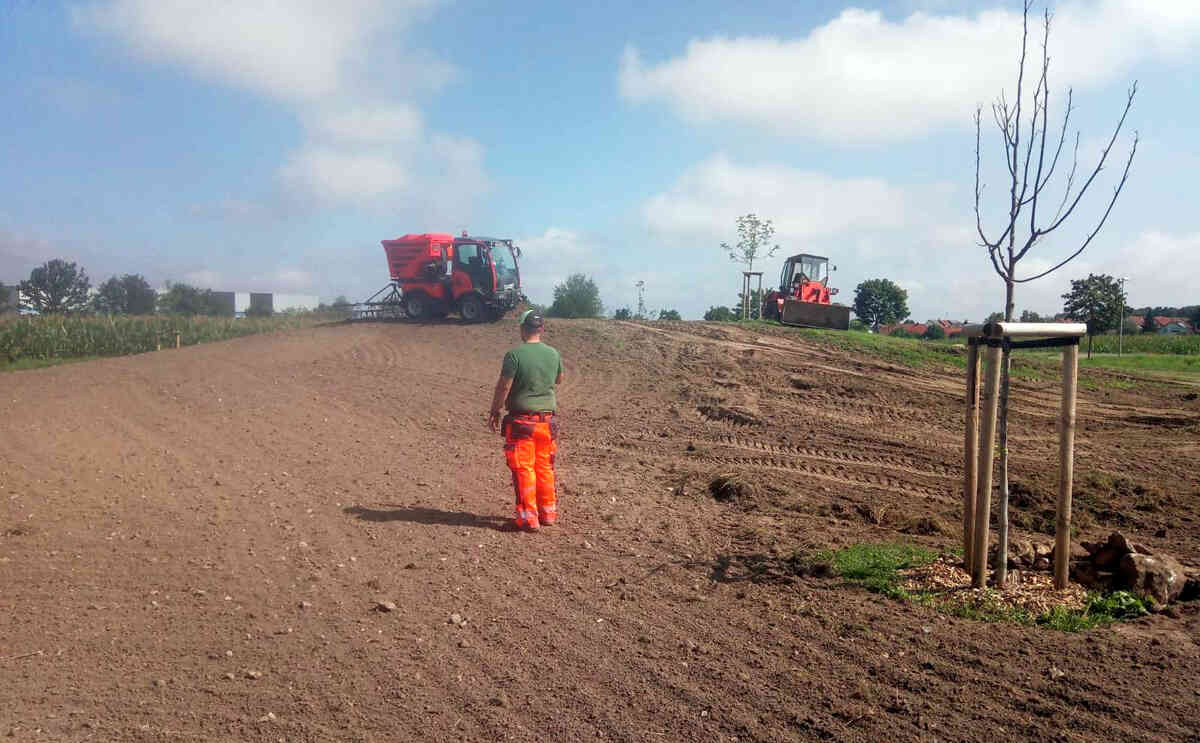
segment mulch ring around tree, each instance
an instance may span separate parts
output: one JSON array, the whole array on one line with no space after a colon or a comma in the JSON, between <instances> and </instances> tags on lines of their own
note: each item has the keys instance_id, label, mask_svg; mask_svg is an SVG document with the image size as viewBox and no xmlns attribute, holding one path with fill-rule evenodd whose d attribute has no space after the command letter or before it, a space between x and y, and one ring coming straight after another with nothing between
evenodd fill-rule
<instances>
[{"instance_id":1,"label":"mulch ring around tree","mask_svg":"<svg viewBox=\"0 0 1200 743\"><path fill-rule=\"evenodd\" d=\"M1054 589L1052 575L1033 571L1010 571L1008 585L1002 590L991 588L973 588L970 574L962 567L960 557L943 556L928 565L899 571L898 585L907 592L948 601L959 607L987 613L1003 613L1022 611L1033 617L1041 616L1059 607L1066 610L1081 610L1086 606L1087 589L1073 582L1060 592Z\"/></svg>"}]
</instances>

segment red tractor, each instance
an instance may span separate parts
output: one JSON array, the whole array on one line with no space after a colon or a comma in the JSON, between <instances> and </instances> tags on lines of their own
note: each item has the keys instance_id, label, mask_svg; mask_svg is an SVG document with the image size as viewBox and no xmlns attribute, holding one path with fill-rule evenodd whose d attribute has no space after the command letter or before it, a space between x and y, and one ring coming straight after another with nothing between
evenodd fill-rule
<instances>
[{"instance_id":1,"label":"red tractor","mask_svg":"<svg viewBox=\"0 0 1200 743\"><path fill-rule=\"evenodd\" d=\"M850 307L832 303L832 296L838 293L838 289L829 287L829 260L825 257L799 253L786 259L782 269L779 289L768 292L763 300L761 317L765 319L773 319L787 325L848 330Z\"/></svg>"},{"instance_id":2,"label":"red tractor","mask_svg":"<svg viewBox=\"0 0 1200 743\"><path fill-rule=\"evenodd\" d=\"M465 232L459 237L437 233L411 234L381 242L387 257L391 282L362 304L357 316L367 319L405 316L417 320L441 318L454 311L466 322L496 321L523 300L518 263L520 249L509 239L470 236Z\"/></svg>"}]
</instances>

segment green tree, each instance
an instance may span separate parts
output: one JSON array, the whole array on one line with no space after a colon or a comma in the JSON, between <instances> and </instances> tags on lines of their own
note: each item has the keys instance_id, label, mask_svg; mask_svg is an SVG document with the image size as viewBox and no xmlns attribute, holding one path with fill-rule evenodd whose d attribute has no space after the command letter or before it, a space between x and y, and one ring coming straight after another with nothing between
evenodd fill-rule
<instances>
[{"instance_id":1,"label":"green tree","mask_svg":"<svg viewBox=\"0 0 1200 743\"><path fill-rule=\"evenodd\" d=\"M663 321L681 321L682 319L680 314L677 310L671 309L665 309L659 311L658 320Z\"/></svg>"},{"instance_id":2,"label":"green tree","mask_svg":"<svg viewBox=\"0 0 1200 743\"><path fill-rule=\"evenodd\" d=\"M849 322L849 330L862 332L871 330L861 319L855 318Z\"/></svg>"},{"instance_id":3,"label":"green tree","mask_svg":"<svg viewBox=\"0 0 1200 743\"><path fill-rule=\"evenodd\" d=\"M615 311L613 316L615 320L631 320L633 316L632 310L627 307L622 307Z\"/></svg>"},{"instance_id":4,"label":"green tree","mask_svg":"<svg viewBox=\"0 0 1200 743\"><path fill-rule=\"evenodd\" d=\"M603 308L598 289L593 279L577 272L568 277L566 281L554 287L554 300L547 312L548 316L563 318L585 318L603 316Z\"/></svg>"},{"instance_id":5,"label":"green tree","mask_svg":"<svg viewBox=\"0 0 1200 743\"><path fill-rule=\"evenodd\" d=\"M905 317L909 311L907 304L907 292L889 279L880 278L868 280L861 283L856 287L853 309L857 317L877 331L881 325L893 323Z\"/></svg>"},{"instance_id":6,"label":"green tree","mask_svg":"<svg viewBox=\"0 0 1200 743\"><path fill-rule=\"evenodd\" d=\"M1024 310L1020 316L1020 322L1025 323L1035 323L1048 322L1049 320L1030 310Z\"/></svg>"},{"instance_id":7,"label":"green tree","mask_svg":"<svg viewBox=\"0 0 1200 743\"><path fill-rule=\"evenodd\" d=\"M202 289L183 283L168 283L165 292L158 297L158 310L164 314L187 315L211 315L219 313L220 309L216 306L211 297L212 292L208 289Z\"/></svg>"},{"instance_id":8,"label":"green tree","mask_svg":"<svg viewBox=\"0 0 1200 743\"><path fill-rule=\"evenodd\" d=\"M704 314L704 320L709 321L731 322L737 319L736 314L728 306L711 306Z\"/></svg>"},{"instance_id":9,"label":"green tree","mask_svg":"<svg viewBox=\"0 0 1200 743\"><path fill-rule=\"evenodd\" d=\"M935 321L929 321L922 337L927 340L940 340L946 338L946 332L944 328Z\"/></svg>"},{"instance_id":10,"label":"green tree","mask_svg":"<svg viewBox=\"0 0 1200 743\"><path fill-rule=\"evenodd\" d=\"M1147 334L1156 333L1158 329L1157 324L1157 316L1154 311L1149 311L1145 314L1140 331Z\"/></svg>"},{"instance_id":11,"label":"green tree","mask_svg":"<svg viewBox=\"0 0 1200 743\"><path fill-rule=\"evenodd\" d=\"M752 271L755 259L772 257L780 248L778 244L769 246L775 232L772 221L760 219L756 214L752 213L736 218L736 227L739 239L734 247L723 241L720 246L729 256L732 261L745 264L747 271Z\"/></svg>"},{"instance_id":12,"label":"green tree","mask_svg":"<svg viewBox=\"0 0 1200 743\"><path fill-rule=\"evenodd\" d=\"M1142 331L1142 327L1136 320L1131 317L1127 317L1123 322L1123 332L1127 335L1134 335L1139 333Z\"/></svg>"},{"instance_id":13,"label":"green tree","mask_svg":"<svg viewBox=\"0 0 1200 743\"><path fill-rule=\"evenodd\" d=\"M148 315L155 313L156 295L153 289L142 275L127 274L119 278L114 276L101 284L92 300L93 309L98 312L108 314Z\"/></svg>"},{"instance_id":14,"label":"green tree","mask_svg":"<svg viewBox=\"0 0 1200 743\"><path fill-rule=\"evenodd\" d=\"M1005 318L1004 313L998 311L989 314L984 321L985 323L1003 322Z\"/></svg>"},{"instance_id":15,"label":"green tree","mask_svg":"<svg viewBox=\"0 0 1200 743\"><path fill-rule=\"evenodd\" d=\"M1187 308L1186 316L1188 317L1192 324L1192 328L1193 332L1200 332L1200 305L1198 305L1193 307Z\"/></svg>"},{"instance_id":16,"label":"green tree","mask_svg":"<svg viewBox=\"0 0 1200 743\"><path fill-rule=\"evenodd\" d=\"M7 286L2 282L0 282L0 315L8 312L15 311L17 307L16 291L16 287L11 287Z\"/></svg>"},{"instance_id":17,"label":"green tree","mask_svg":"<svg viewBox=\"0 0 1200 743\"><path fill-rule=\"evenodd\" d=\"M85 310L88 305L88 292L91 285L85 271L74 263L58 259L53 259L30 271L30 279L19 282L22 296L21 306L43 314L74 312Z\"/></svg>"},{"instance_id":18,"label":"green tree","mask_svg":"<svg viewBox=\"0 0 1200 743\"><path fill-rule=\"evenodd\" d=\"M1110 275L1089 274L1086 279L1071 280L1071 290L1062 296L1065 301L1064 312L1068 319L1087 323L1087 333L1089 342L1088 355L1091 359L1093 335L1118 327L1121 321L1122 311L1125 305L1125 296L1118 281Z\"/></svg>"},{"instance_id":19,"label":"green tree","mask_svg":"<svg viewBox=\"0 0 1200 743\"><path fill-rule=\"evenodd\" d=\"M732 261L746 265L746 271L753 271L754 262L760 258L771 258L780 248L779 244L771 245L775 231L772 221L760 219L756 214L751 213L736 218L736 228L739 236L736 245L732 246L725 242L721 242L721 247L729 256ZM751 292L752 296L748 309L750 319L758 319L761 314L761 293L755 290ZM739 292L739 308L744 306L742 302L742 293Z\"/></svg>"}]
</instances>

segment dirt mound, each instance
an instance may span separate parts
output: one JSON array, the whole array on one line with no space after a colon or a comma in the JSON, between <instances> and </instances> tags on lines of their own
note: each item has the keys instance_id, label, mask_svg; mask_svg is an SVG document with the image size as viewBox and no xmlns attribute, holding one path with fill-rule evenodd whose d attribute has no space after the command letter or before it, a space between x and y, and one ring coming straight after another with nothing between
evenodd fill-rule
<instances>
[{"instance_id":1,"label":"dirt mound","mask_svg":"<svg viewBox=\"0 0 1200 743\"><path fill-rule=\"evenodd\" d=\"M701 405L696 409L704 419L711 421L726 422L741 426L764 426L764 421L755 411L742 407L715 405Z\"/></svg>"},{"instance_id":2,"label":"dirt mound","mask_svg":"<svg viewBox=\"0 0 1200 743\"><path fill-rule=\"evenodd\" d=\"M905 534L927 536L950 536L954 534L952 527L944 520L936 516L925 516L909 519L899 525L898 530Z\"/></svg>"},{"instance_id":3,"label":"dirt mound","mask_svg":"<svg viewBox=\"0 0 1200 743\"><path fill-rule=\"evenodd\" d=\"M738 501L743 503L752 502L759 497L759 489L752 481L738 474L722 474L712 479L709 485L709 490L715 500L722 502Z\"/></svg>"}]
</instances>

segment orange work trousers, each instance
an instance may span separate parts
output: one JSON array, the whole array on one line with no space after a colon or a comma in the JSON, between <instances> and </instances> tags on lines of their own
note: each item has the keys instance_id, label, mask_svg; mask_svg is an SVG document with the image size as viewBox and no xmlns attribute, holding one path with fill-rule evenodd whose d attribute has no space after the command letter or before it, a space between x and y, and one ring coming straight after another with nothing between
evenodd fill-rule
<instances>
[{"instance_id":1,"label":"orange work trousers","mask_svg":"<svg viewBox=\"0 0 1200 743\"><path fill-rule=\"evenodd\" d=\"M508 467L511 471L516 498L516 526L521 529L536 530L542 525L552 525L557 521L558 515L555 487L555 456L557 448L558 425L552 413L509 414L504 420L502 429L505 437L505 454Z\"/></svg>"}]
</instances>

